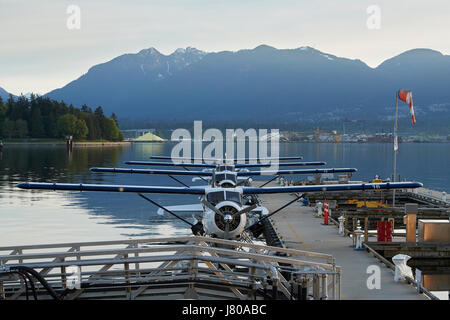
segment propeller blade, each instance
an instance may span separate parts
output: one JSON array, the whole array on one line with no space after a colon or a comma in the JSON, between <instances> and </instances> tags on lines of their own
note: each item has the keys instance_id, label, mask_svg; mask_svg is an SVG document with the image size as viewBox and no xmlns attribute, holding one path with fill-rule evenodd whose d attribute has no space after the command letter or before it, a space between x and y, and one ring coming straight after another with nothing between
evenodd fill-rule
<instances>
[{"instance_id":1,"label":"propeller blade","mask_svg":"<svg viewBox=\"0 0 450 320\"><path fill-rule=\"evenodd\" d=\"M219 215L223 217L224 217L224 214L218 209L213 205L211 203L204 199L202 199L201 202L207 207Z\"/></svg>"},{"instance_id":2,"label":"propeller blade","mask_svg":"<svg viewBox=\"0 0 450 320\"><path fill-rule=\"evenodd\" d=\"M247 207L233 214L232 217L233 217L243 214L247 213L253 210L259 206L257 204L253 204L253 205Z\"/></svg>"},{"instance_id":3,"label":"propeller blade","mask_svg":"<svg viewBox=\"0 0 450 320\"><path fill-rule=\"evenodd\" d=\"M229 235L229 226L230 228L229 224L231 223L226 221L225 224L225 231L224 235L225 239L229 239L230 238Z\"/></svg>"}]
</instances>

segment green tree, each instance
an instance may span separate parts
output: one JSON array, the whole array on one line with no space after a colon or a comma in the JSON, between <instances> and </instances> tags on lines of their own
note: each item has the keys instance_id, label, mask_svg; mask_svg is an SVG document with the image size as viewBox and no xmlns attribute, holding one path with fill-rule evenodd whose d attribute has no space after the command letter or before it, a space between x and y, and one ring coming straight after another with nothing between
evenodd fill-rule
<instances>
[{"instance_id":1,"label":"green tree","mask_svg":"<svg viewBox=\"0 0 450 320\"><path fill-rule=\"evenodd\" d=\"M74 130L73 134L75 138L80 139L85 139L88 134L88 128L85 121L83 120L77 119L74 126Z\"/></svg>"},{"instance_id":2,"label":"green tree","mask_svg":"<svg viewBox=\"0 0 450 320\"><path fill-rule=\"evenodd\" d=\"M34 107L31 116L31 137L36 138L41 138L45 136L43 122L43 118L42 120L40 109L39 107Z\"/></svg>"},{"instance_id":3,"label":"green tree","mask_svg":"<svg viewBox=\"0 0 450 320\"><path fill-rule=\"evenodd\" d=\"M14 134L14 121L10 120L11 119L6 118L3 123L3 135L8 138L11 139Z\"/></svg>"},{"instance_id":4,"label":"green tree","mask_svg":"<svg viewBox=\"0 0 450 320\"><path fill-rule=\"evenodd\" d=\"M63 137L71 135L74 135L75 130L75 126L78 119L73 115L71 114L66 114L59 117L56 124L58 137Z\"/></svg>"},{"instance_id":5,"label":"green tree","mask_svg":"<svg viewBox=\"0 0 450 320\"><path fill-rule=\"evenodd\" d=\"M117 141L119 140L120 132L117 126L115 121L113 119L104 117L102 122L103 124L104 131L103 132L103 136L106 140Z\"/></svg>"},{"instance_id":6,"label":"green tree","mask_svg":"<svg viewBox=\"0 0 450 320\"><path fill-rule=\"evenodd\" d=\"M63 137L72 135L75 139L85 139L88 134L88 128L85 121L80 119L77 119L74 115L70 114L66 114L58 118L57 125L57 131L59 137Z\"/></svg>"},{"instance_id":7,"label":"green tree","mask_svg":"<svg viewBox=\"0 0 450 320\"><path fill-rule=\"evenodd\" d=\"M14 128L14 136L19 138L23 138L27 137L28 133L28 126L27 121L26 121L22 119L19 119L15 121Z\"/></svg>"},{"instance_id":8,"label":"green tree","mask_svg":"<svg viewBox=\"0 0 450 320\"><path fill-rule=\"evenodd\" d=\"M0 137L4 135L3 130L4 120L5 122L7 110L7 106L3 104L3 101L1 97L0 98Z\"/></svg>"}]
</instances>

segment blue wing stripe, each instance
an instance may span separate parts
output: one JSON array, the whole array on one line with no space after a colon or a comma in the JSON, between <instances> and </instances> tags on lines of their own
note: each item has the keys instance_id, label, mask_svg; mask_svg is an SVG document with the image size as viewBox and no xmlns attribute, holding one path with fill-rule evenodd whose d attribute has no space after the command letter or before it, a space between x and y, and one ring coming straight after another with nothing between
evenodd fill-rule
<instances>
[{"instance_id":1,"label":"blue wing stripe","mask_svg":"<svg viewBox=\"0 0 450 320\"><path fill-rule=\"evenodd\" d=\"M243 161L249 161L276 160L281 161L292 160L302 160L303 158L302 156L282 157L277 157L255 158L242 158L226 159L204 158L197 158L191 157L193 158L185 157L179 157L159 156L151 156L150 159L165 160L187 160L194 161L198 160L203 161L210 161L229 162L234 161L232 162Z\"/></svg>"},{"instance_id":2,"label":"blue wing stripe","mask_svg":"<svg viewBox=\"0 0 450 320\"><path fill-rule=\"evenodd\" d=\"M270 163L250 164L235 164L236 169L237 168L242 168L261 167L269 167L274 165L281 166L311 166L322 165L326 165L326 162L320 161L314 161L312 162L288 162Z\"/></svg>"},{"instance_id":3,"label":"blue wing stripe","mask_svg":"<svg viewBox=\"0 0 450 320\"><path fill-rule=\"evenodd\" d=\"M200 195L205 194L205 187L193 187L189 188L179 187L163 187L141 186L119 185L109 185L87 184L76 184L54 183L32 183L26 182L16 185L20 188L25 189L35 189L54 190L91 191L114 192L148 193L175 194L191 194Z\"/></svg>"},{"instance_id":4,"label":"blue wing stripe","mask_svg":"<svg viewBox=\"0 0 450 320\"><path fill-rule=\"evenodd\" d=\"M342 173L355 172L358 170L354 168L329 168L325 169L309 169L285 170L271 171L267 170L267 171L262 170L260 171L238 172L237 175L240 176L247 176L278 175L301 174L308 174L331 173Z\"/></svg>"},{"instance_id":5,"label":"blue wing stripe","mask_svg":"<svg viewBox=\"0 0 450 320\"><path fill-rule=\"evenodd\" d=\"M417 182L396 182L394 183L378 183L356 184L348 184L326 185L310 185L302 186L280 187L265 187L261 188L249 187L242 187L243 194L268 194L283 193L306 192L336 191L367 190L392 189L404 189L422 187L423 185Z\"/></svg>"},{"instance_id":6,"label":"blue wing stripe","mask_svg":"<svg viewBox=\"0 0 450 320\"><path fill-rule=\"evenodd\" d=\"M178 164L170 162L159 162L139 161L126 161L125 164L134 165L139 165L160 166L175 166L188 167L209 168L214 168L217 166L214 164L204 164L180 163Z\"/></svg>"},{"instance_id":7,"label":"blue wing stripe","mask_svg":"<svg viewBox=\"0 0 450 320\"><path fill-rule=\"evenodd\" d=\"M90 170L93 172L103 172L118 173L141 174L151 174L174 175L178 175L199 176L212 176L212 172L196 171L171 170L157 170L145 169L125 168L91 168Z\"/></svg>"}]
</instances>

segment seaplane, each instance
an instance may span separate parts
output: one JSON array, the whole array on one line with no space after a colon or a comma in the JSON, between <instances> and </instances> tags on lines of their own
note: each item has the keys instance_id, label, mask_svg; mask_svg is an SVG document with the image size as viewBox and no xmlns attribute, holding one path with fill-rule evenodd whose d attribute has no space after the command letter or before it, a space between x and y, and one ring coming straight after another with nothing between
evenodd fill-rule
<instances>
[{"instance_id":1,"label":"seaplane","mask_svg":"<svg viewBox=\"0 0 450 320\"><path fill-rule=\"evenodd\" d=\"M150 159L159 160L172 160L173 162L186 161L196 162L198 161L208 163L238 163L248 162L277 161L281 161L302 160L303 156L278 157L267 157L245 158L230 158L225 154L225 158L206 158L184 157L160 156L150 156Z\"/></svg>"},{"instance_id":2,"label":"seaplane","mask_svg":"<svg viewBox=\"0 0 450 320\"><path fill-rule=\"evenodd\" d=\"M199 166L209 168L202 171L165 170L151 169L117 168L91 168L91 172L138 174L155 174L166 175L179 183L185 187L191 187L180 180L174 177L175 175L192 176L200 177L203 180L212 188L223 188L221 189L235 188L244 185L250 187L251 177L265 175L274 177L266 182L260 187L263 187L281 175L307 174L340 173L352 173L358 170L354 168L337 168L315 169L266 170L250 171L247 169L236 169L235 164L224 163L226 164L218 164L213 168L206 164L199 164ZM204 216L211 215L215 210L203 198L200 203L165 207L159 207L157 214L162 215L169 210L173 213L187 213L192 214L197 221L210 221L210 219L203 219ZM244 195L240 201L243 206L242 210L236 210L233 214L238 215L237 211L241 211L241 214L245 213L247 226L252 224L269 214L268 209L261 205L256 195ZM210 223L205 230L214 230L211 235L223 237L229 237L230 234L226 228L226 224L217 220L216 223L222 223L220 231ZM325 162L298 162L294 164L300 166L308 165L325 164ZM236 227L231 221L230 228ZM134 161L130 161L126 164L135 163ZM169 166L172 164L167 162L166 165ZM236 218L234 224L238 223ZM244 220L240 218L239 222Z\"/></svg>"}]
</instances>

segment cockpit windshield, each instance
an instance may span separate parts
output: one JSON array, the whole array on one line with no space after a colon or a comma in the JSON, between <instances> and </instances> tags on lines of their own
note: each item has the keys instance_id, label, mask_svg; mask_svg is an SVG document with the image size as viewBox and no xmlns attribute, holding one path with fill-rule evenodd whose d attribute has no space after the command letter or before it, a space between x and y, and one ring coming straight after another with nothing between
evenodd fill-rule
<instances>
[{"instance_id":1,"label":"cockpit windshield","mask_svg":"<svg viewBox=\"0 0 450 320\"><path fill-rule=\"evenodd\" d=\"M215 205L220 202L223 201L232 201L241 204L241 196L239 192L229 191L218 191L214 192L211 192L207 194L207 201Z\"/></svg>"},{"instance_id":2,"label":"cockpit windshield","mask_svg":"<svg viewBox=\"0 0 450 320\"><path fill-rule=\"evenodd\" d=\"M234 174L229 174L219 173L221 174L216 174L215 177L216 181L218 182L227 180L232 181L235 183L236 183L236 175Z\"/></svg>"},{"instance_id":3,"label":"cockpit windshield","mask_svg":"<svg viewBox=\"0 0 450 320\"><path fill-rule=\"evenodd\" d=\"M218 170L216 171L234 171L234 166L228 165L220 165L219 167L218 165Z\"/></svg>"}]
</instances>

